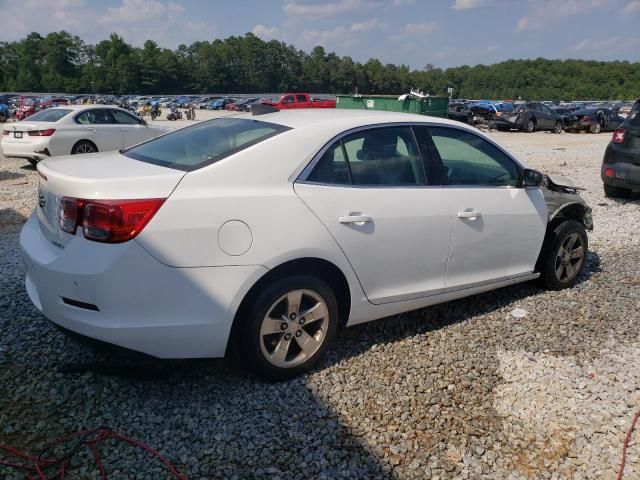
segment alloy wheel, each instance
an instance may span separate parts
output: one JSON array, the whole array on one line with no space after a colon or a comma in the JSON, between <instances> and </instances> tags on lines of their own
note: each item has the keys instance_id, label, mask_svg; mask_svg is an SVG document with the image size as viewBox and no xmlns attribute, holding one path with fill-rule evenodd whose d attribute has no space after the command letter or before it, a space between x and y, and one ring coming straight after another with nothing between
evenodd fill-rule
<instances>
[{"instance_id":1,"label":"alloy wheel","mask_svg":"<svg viewBox=\"0 0 640 480\"><path fill-rule=\"evenodd\" d=\"M583 238L576 232L569 234L562 243L557 253L555 261L555 272L557 280L561 282L571 282L580 271L585 255Z\"/></svg>"},{"instance_id":2,"label":"alloy wheel","mask_svg":"<svg viewBox=\"0 0 640 480\"><path fill-rule=\"evenodd\" d=\"M76 153L81 154L89 153L93 153L95 150L91 145L87 143L84 143L79 145L76 149Z\"/></svg>"},{"instance_id":3,"label":"alloy wheel","mask_svg":"<svg viewBox=\"0 0 640 480\"><path fill-rule=\"evenodd\" d=\"M265 359L274 366L282 368L296 367L310 358L321 348L327 333L330 319L327 305L321 296L310 290L301 289L291 291L277 299L269 308L262 322L260 330L260 347Z\"/></svg>"}]
</instances>

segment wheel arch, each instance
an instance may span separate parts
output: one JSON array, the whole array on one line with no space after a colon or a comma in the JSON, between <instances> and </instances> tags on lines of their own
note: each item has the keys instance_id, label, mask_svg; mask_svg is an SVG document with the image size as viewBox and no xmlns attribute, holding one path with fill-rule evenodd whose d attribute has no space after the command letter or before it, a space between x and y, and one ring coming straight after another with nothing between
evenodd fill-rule
<instances>
[{"instance_id":1,"label":"wheel arch","mask_svg":"<svg viewBox=\"0 0 640 480\"><path fill-rule=\"evenodd\" d=\"M73 152L78 144L83 143L83 142L90 143L95 148L96 152L99 152L99 150L96 144L92 140L86 139L80 139L74 143L71 149L71 153L73 154Z\"/></svg>"},{"instance_id":2,"label":"wheel arch","mask_svg":"<svg viewBox=\"0 0 640 480\"><path fill-rule=\"evenodd\" d=\"M583 224L585 228L589 228L585 219L589 208L579 202L571 202L562 205L554 212L549 216L548 228L553 229L558 224L566 220L575 220Z\"/></svg>"},{"instance_id":3,"label":"wheel arch","mask_svg":"<svg viewBox=\"0 0 640 480\"><path fill-rule=\"evenodd\" d=\"M340 317L340 327L345 326L349 318L351 307L351 290L347 278L340 268L328 260L316 257L303 257L286 261L269 270L254 283L244 296L239 305L234 316L231 332L232 338L240 323L239 318L245 313L261 290L271 282L284 277L297 274L313 275L326 282L333 291L337 298Z\"/></svg>"}]
</instances>

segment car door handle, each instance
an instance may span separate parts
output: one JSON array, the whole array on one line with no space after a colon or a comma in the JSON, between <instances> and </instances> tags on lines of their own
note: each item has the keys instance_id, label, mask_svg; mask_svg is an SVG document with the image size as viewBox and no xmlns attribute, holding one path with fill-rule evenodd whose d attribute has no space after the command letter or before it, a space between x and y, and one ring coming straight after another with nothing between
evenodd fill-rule
<instances>
[{"instance_id":1,"label":"car door handle","mask_svg":"<svg viewBox=\"0 0 640 480\"><path fill-rule=\"evenodd\" d=\"M474 210L467 210L463 211L460 211L457 213L457 217L463 219L475 220L477 218L481 216L481 212Z\"/></svg>"},{"instance_id":2,"label":"car door handle","mask_svg":"<svg viewBox=\"0 0 640 480\"><path fill-rule=\"evenodd\" d=\"M96 128L92 127L87 127L87 131L88 130L95 133L96 132Z\"/></svg>"},{"instance_id":3,"label":"car door handle","mask_svg":"<svg viewBox=\"0 0 640 480\"><path fill-rule=\"evenodd\" d=\"M364 225L364 224L372 221L371 217L364 215L349 215L347 216L343 216L339 217L339 222L343 224L349 224Z\"/></svg>"}]
</instances>

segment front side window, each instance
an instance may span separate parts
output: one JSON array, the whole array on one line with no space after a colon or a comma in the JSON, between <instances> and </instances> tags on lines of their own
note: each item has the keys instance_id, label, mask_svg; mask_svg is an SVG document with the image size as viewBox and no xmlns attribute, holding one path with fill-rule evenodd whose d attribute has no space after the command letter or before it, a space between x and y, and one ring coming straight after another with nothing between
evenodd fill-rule
<instances>
[{"instance_id":1,"label":"front side window","mask_svg":"<svg viewBox=\"0 0 640 480\"><path fill-rule=\"evenodd\" d=\"M145 162L186 171L191 171L208 165L290 129L281 125L254 120L233 118L221 118L200 123L196 125L178 130L125 150L121 153L129 157Z\"/></svg>"},{"instance_id":2,"label":"front side window","mask_svg":"<svg viewBox=\"0 0 640 480\"><path fill-rule=\"evenodd\" d=\"M139 119L128 113L123 111L113 109L111 112L117 124L140 124Z\"/></svg>"},{"instance_id":3,"label":"front side window","mask_svg":"<svg viewBox=\"0 0 640 480\"><path fill-rule=\"evenodd\" d=\"M307 99L306 98L304 95L297 95L296 97L298 102L306 102Z\"/></svg>"},{"instance_id":4,"label":"front side window","mask_svg":"<svg viewBox=\"0 0 640 480\"><path fill-rule=\"evenodd\" d=\"M399 186L426 185L426 179L423 164L410 127L386 127L361 131L345 136L328 148L307 178L308 181L331 184L347 184L367 186Z\"/></svg>"},{"instance_id":5,"label":"front side window","mask_svg":"<svg viewBox=\"0 0 640 480\"><path fill-rule=\"evenodd\" d=\"M478 136L458 129L439 127L431 127L430 132L435 148L443 164L446 184L454 186L508 186L515 187L520 186L520 172L514 161L492 144Z\"/></svg>"}]
</instances>

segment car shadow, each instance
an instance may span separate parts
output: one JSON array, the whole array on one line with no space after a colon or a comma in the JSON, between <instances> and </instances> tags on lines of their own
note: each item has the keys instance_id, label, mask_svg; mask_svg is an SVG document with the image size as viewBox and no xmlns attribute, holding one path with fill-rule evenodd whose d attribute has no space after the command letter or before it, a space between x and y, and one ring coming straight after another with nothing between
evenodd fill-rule
<instances>
[{"instance_id":1,"label":"car shadow","mask_svg":"<svg viewBox=\"0 0 640 480\"><path fill-rule=\"evenodd\" d=\"M19 178L25 177L25 174L18 173L7 171L0 171L0 181L11 180L13 180Z\"/></svg>"},{"instance_id":2,"label":"car shadow","mask_svg":"<svg viewBox=\"0 0 640 480\"><path fill-rule=\"evenodd\" d=\"M27 217L15 210L10 208L4 208L0 210L0 234L7 233L14 233L20 230L23 224L27 221Z\"/></svg>"}]
</instances>

